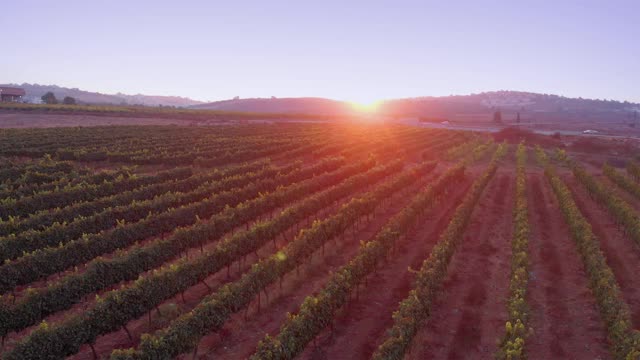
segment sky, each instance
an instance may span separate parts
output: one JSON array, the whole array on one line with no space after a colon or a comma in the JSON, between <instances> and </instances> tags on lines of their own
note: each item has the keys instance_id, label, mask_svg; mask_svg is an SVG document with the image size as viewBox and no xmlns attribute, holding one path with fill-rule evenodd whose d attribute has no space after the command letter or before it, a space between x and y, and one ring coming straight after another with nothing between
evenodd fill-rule
<instances>
[{"instance_id":1,"label":"sky","mask_svg":"<svg viewBox=\"0 0 640 360\"><path fill-rule=\"evenodd\" d=\"M0 45L0 82L52 84L105 93L116 93L187 96L199 100L220 100L235 97L291 97L314 96L366 103L380 99L474 93L499 90L519 90L578 97L640 102L640 0L572 1L567 0L507 1L374 1L277 1L223 1L97 0L67 1L6 0L0 8L0 23L4 33Z\"/></svg>"}]
</instances>

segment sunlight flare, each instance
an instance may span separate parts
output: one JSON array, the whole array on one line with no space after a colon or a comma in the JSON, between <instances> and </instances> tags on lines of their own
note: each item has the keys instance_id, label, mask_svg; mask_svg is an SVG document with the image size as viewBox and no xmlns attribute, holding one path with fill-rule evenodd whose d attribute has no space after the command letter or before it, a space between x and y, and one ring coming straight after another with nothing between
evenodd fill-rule
<instances>
[{"instance_id":1,"label":"sunlight flare","mask_svg":"<svg viewBox=\"0 0 640 360\"><path fill-rule=\"evenodd\" d=\"M377 111L381 103L381 101L372 101L370 102L349 102L349 103L355 111L362 113L366 113L368 114L373 113Z\"/></svg>"}]
</instances>

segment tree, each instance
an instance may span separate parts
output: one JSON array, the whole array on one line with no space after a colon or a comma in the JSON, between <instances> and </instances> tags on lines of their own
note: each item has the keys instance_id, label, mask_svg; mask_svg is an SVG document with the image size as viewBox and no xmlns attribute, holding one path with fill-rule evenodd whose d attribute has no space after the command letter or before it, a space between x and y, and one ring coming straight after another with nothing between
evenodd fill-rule
<instances>
[{"instance_id":1,"label":"tree","mask_svg":"<svg viewBox=\"0 0 640 360\"><path fill-rule=\"evenodd\" d=\"M65 96L63 100L63 104L68 105L76 105L76 99L72 97L68 96Z\"/></svg>"},{"instance_id":2,"label":"tree","mask_svg":"<svg viewBox=\"0 0 640 360\"><path fill-rule=\"evenodd\" d=\"M502 124L502 118L501 111L497 110L499 111L494 112L493 120L495 123Z\"/></svg>"},{"instance_id":3,"label":"tree","mask_svg":"<svg viewBox=\"0 0 640 360\"><path fill-rule=\"evenodd\" d=\"M53 92L48 92L41 97L42 101L46 104L57 104L58 102L58 101Z\"/></svg>"}]
</instances>

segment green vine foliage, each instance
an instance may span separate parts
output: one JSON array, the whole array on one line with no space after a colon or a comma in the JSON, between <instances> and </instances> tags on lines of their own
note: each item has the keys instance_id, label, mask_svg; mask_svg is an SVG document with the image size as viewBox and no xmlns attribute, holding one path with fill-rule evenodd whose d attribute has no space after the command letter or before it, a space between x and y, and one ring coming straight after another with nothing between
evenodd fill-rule
<instances>
[{"instance_id":1,"label":"green vine foliage","mask_svg":"<svg viewBox=\"0 0 640 360\"><path fill-rule=\"evenodd\" d=\"M292 183L309 177L310 175L289 178L287 182L276 180L275 191L262 193L260 188L251 187L239 193L234 191L223 197L213 197L213 204L220 204L221 212L205 222L198 222L196 216L188 218L196 224L189 227L178 228L172 236L154 241L142 247L119 253L108 259L99 258L87 265L85 271L69 275L45 288L30 291L13 306L7 301L0 301L0 334L4 335L11 331L17 331L38 321L47 315L70 307L84 296L122 281L135 280L140 273L158 267L187 249L203 245L219 238L236 227L249 221L256 219L259 215L306 196L311 192L322 190L355 175L357 180L351 180L349 187L366 182L367 171L375 164L370 159L346 166L336 171L318 174L314 177L297 183ZM295 213L295 219L308 214L315 202L310 202L288 210ZM374 178L399 167L401 163L394 163L387 167L373 171L370 175ZM332 190L325 190L325 199L342 194L344 190L339 185ZM66 261L75 262L83 252L75 251L72 256L60 257L60 262ZM96 245L84 247L88 258L99 249ZM310 174L322 169L313 166L304 170ZM134 237L140 232L136 229L124 232ZM234 207L226 206L235 198L240 205ZM111 242L100 242L101 246L111 246ZM240 235L236 234L233 241L241 241ZM278 226L284 226L289 223L279 222ZM266 235L257 231L254 235Z\"/></svg>"},{"instance_id":2,"label":"green vine foliage","mask_svg":"<svg viewBox=\"0 0 640 360\"><path fill-rule=\"evenodd\" d=\"M451 168L420 193L400 212L387 222L381 231L370 241L361 245L359 251L352 260L333 274L323 289L317 295L307 297L301 305L299 311L294 315L289 315L276 337L267 336L258 345L257 351L251 359L292 359L303 350L307 343L332 322L335 314L348 300L350 296L355 290L378 266L395 246L397 240L406 234L422 215L442 201L448 190L462 179L465 168L462 162Z\"/></svg>"},{"instance_id":3,"label":"green vine foliage","mask_svg":"<svg viewBox=\"0 0 640 360\"><path fill-rule=\"evenodd\" d=\"M157 270L151 275L139 278L133 285L109 292L92 308L84 313L69 318L60 323L45 330L38 329L18 343L13 350L6 355L7 359L38 358L50 354L60 357L76 353L82 344L93 343L98 336L119 329L129 321L145 314L166 299L176 295L206 278L209 274L214 273L233 263L244 256L253 252L299 221L311 216L316 212L376 179L381 179L402 169L402 161L395 161L387 165L378 166L365 173L350 178L339 184L323 183L331 188L307 198L301 203L289 209L270 221L258 223L249 230L239 233L219 243L214 250L192 261L182 261L177 265ZM195 227L176 233L176 240L166 245L175 246L195 238L194 242L205 241L211 237L213 228L208 228L209 223L203 223ZM283 199L287 204L291 199ZM327 183L331 179L323 178Z\"/></svg>"},{"instance_id":4,"label":"green vine foliage","mask_svg":"<svg viewBox=\"0 0 640 360\"><path fill-rule=\"evenodd\" d=\"M301 230L296 238L275 254L253 265L250 271L246 273L238 280L224 286L215 293L201 301L191 312L179 318L170 326L152 336L144 337L138 349L131 349L123 351L115 351L112 355L112 359L147 359L172 358L195 347L201 337L210 332L220 329L231 314L244 308L269 285L274 283L299 266L311 255L328 241L343 233L362 218L372 215L381 203L395 193L417 181L421 176L435 167L435 163L429 161L415 169L408 169L361 196L354 198L340 208L336 214L320 221L315 221L310 228Z\"/></svg>"},{"instance_id":5,"label":"green vine foliage","mask_svg":"<svg viewBox=\"0 0 640 360\"><path fill-rule=\"evenodd\" d=\"M514 226L513 231L510 286L507 305L508 319L505 325L505 333L503 337L496 358L512 360L526 358L525 347L528 319L528 306L526 301L527 289L529 278L529 262L528 251L530 230L528 219L528 211L526 185L526 146L520 143L516 152L516 193L513 220Z\"/></svg>"},{"instance_id":6,"label":"green vine foliage","mask_svg":"<svg viewBox=\"0 0 640 360\"><path fill-rule=\"evenodd\" d=\"M631 316L627 305L623 300L620 289L613 272L608 265L605 257L600 248L599 241L594 234L589 223L578 208L569 189L556 173L554 168L549 162L542 150L538 148L538 157L545 165L545 175L549 181L559 203L561 210L568 225L587 273L590 287L595 298L602 318L606 327L612 353L616 359L637 359L640 355L640 336L637 331L632 328ZM599 185L575 162L570 163L576 177L594 191Z\"/></svg>"},{"instance_id":7,"label":"green vine foliage","mask_svg":"<svg viewBox=\"0 0 640 360\"><path fill-rule=\"evenodd\" d=\"M423 263L417 275L414 287L407 298L400 302L398 309L393 315L393 324L372 357L377 360L388 359L402 359L413 338L431 312L432 304L442 285L447 273L447 268L458 246L462 241L464 232L474 209L486 186L497 170L500 159L505 155L507 148L506 144L501 144L494 154L491 162L482 175L475 180L471 188L455 212L452 219L429 256Z\"/></svg>"}]
</instances>

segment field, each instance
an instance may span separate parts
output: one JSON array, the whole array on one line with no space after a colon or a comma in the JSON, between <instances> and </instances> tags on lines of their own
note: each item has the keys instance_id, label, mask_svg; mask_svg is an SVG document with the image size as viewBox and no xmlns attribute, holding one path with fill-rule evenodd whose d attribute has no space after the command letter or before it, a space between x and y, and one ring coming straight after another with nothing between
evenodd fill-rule
<instances>
[{"instance_id":1,"label":"field","mask_svg":"<svg viewBox=\"0 0 640 360\"><path fill-rule=\"evenodd\" d=\"M275 123L270 125L180 126L126 126L0 129L0 330L2 359L216 359L640 359L640 250L640 165L636 162L637 150L611 154L560 150L539 135L536 141L496 141L488 134L392 125Z\"/></svg>"}]
</instances>

